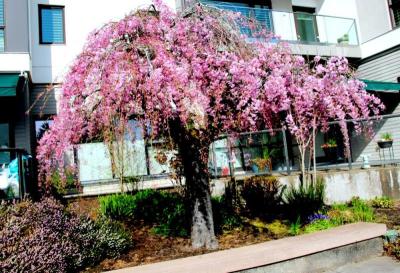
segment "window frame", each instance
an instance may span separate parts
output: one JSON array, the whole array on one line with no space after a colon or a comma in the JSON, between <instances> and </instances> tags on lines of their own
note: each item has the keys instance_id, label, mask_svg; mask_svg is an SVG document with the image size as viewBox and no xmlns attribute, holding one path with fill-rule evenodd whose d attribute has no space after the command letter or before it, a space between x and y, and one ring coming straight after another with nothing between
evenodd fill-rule
<instances>
[{"instance_id":1,"label":"window frame","mask_svg":"<svg viewBox=\"0 0 400 273\"><path fill-rule=\"evenodd\" d=\"M395 7L399 9L400 9L400 2L395 4L394 5L392 0L388 0L387 2L389 11L390 20L392 25L392 29L399 28L400 26L400 21L399 21L397 26L396 23L394 15L393 8Z\"/></svg>"},{"instance_id":2,"label":"window frame","mask_svg":"<svg viewBox=\"0 0 400 273\"><path fill-rule=\"evenodd\" d=\"M38 7L39 31L39 44L42 45L64 45L66 44L66 40L65 21L65 6L57 5L51 5L39 4ZM43 41L42 19L42 10L51 10L53 9L58 9L62 11L63 37L63 42L47 42Z\"/></svg>"},{"instance_id":3,"label":"window frame","mask_svg":"<svg viewBox=\"0 0 400 273\"><path fill-rule=\"evenodd\" d=\"M6 35L5 24L6 18L5 14L6 16L5 7L5 2L4 0L0 0L3 4L3 17L2 24L0 24L0 32L2 29L3 33L3 43L4 41L3 47L3 51L0 51L0 53L6 52Z\"/></svg>"}]
</instances>

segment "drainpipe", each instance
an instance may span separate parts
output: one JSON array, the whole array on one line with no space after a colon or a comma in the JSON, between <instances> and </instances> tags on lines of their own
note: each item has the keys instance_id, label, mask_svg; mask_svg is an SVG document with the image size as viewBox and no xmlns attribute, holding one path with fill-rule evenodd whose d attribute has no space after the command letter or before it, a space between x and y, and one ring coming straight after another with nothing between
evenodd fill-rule
<instances>
[{"instance_id":1,"label":"drainpipe","mask_svg":"<svg viewBox=\"0 0 400 273\"><path fill-rule=\"evenodd\" d=\"M32 71L32 54L31 50L32 46L31 44L32 42L32 38L31 21L31 0L27 0L26 2L27 4L27 8L28 32L28 51L30 59L30 71Z\"/></svg>"}]
</instances>

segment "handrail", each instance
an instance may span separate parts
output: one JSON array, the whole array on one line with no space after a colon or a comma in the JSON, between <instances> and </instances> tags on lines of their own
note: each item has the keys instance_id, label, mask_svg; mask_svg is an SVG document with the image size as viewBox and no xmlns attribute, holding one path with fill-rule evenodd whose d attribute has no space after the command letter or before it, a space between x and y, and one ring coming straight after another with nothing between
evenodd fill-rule
<instances>
[{"instance_id":1,"label":"handrail","mask_svg":"<svg viewBox=\"0 0 400 273\"><path fill-rule=\"evenodd\" d=\"M264 8L254 7L235 5L234 3L221 1L209 1L205 0L207 1L200 1L199 3L206 6L211 6L215 5L236 7L245 8L255 10L268 10L272 12L277 12L293 14L306 14L312 16L317 16L333 18L350 20L355 21L355 18L336 16L320 14L313 14L302 12L287 11L276 9Z\"/></svg>"}]
</instances>

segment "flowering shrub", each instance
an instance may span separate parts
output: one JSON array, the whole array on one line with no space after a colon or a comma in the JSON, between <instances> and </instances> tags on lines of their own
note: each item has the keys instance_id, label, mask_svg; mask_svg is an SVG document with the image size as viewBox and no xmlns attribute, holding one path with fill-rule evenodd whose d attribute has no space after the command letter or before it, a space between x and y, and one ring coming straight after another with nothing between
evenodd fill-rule
<instances>
[{"instance_id":1,"label":"flowering shrub","mask_svg":"<svg viewBox=\"0 0 400 273\"><path fill-rule=\"evenodd\" d=\"M76 271L84 266L91 265L106 257L115 257L129 246L130 242L129 236L120 228L116 228L111 223L104 221L95 222L87 218L82 218L65 210L64 206L53 199L48 198L36 203L29 201L13 204L1 204L0 209L0 272L67 272Z\"/></svg>"}]
</instances>

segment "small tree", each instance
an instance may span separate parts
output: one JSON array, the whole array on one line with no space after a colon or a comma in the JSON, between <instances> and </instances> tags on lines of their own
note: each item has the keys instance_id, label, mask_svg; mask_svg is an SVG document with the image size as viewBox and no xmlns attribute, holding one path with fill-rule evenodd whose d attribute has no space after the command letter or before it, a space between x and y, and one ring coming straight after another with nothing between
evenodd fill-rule
<instances>
[{"instance_id":1,"label":"small tree","mask_svg":"<svg viewBox=\"0 0 400 273\"><path fill-rule=\"evenodd\" d=\"M60 114L54 119L54 124L41 140L38 155L40 166L39 179L49 185L49 173L64 166L63 157L64 152L84 139L101 138L111 146L113 142L124 137L128 121L134 118L140 123L149 138L165 138L179 153L192 214L192 243L194 247L217 248L217 243L214 232L209 183L208 160L210 144L222 134L235 134L245 131L255 131L261 129L271 129L280 122L279 117L289 110L288 123L296 134L295 123L289 118L296 119L302 113L290 105L298 90L305 88L298 80L305 72L307 77L313 77L296 56L291 55L287 45L268 43L270 36L251 25L252 38L258 38L258 42L248 43L236 23L242 19L234 14L211 10L198 6L190 14L176 15L157 2L157 11L138 11L117 22L108 24L91 34L86 45L71 67L62 87L63 92ZM347 80L341 83L347 85Z\"/></svg>"},{"instance_id":2,"label":"small tree","mask_svg":"<svg viewBox=\"0 0 400 273\"><path fill-rule=\"evenodd\" d=\"M297 57L298 67L299 71L293 71L292 78L293 84L288 93L288 98L290 101L290 105L286 119L286 123L291 133L294 135L299 146L301 161L302 178L307 180L305 158L307 152L309 152L310 160L313 159L313 168L314 172L313 179L315 183L316 177L316 170L315 139L318 131L327 132L329 129L329 122L334 121L339 121L339 125L343 136L345 149L345 156L350 157L349 134L346 119L352 119L357 133L361 133L362 125L361 121L368 120L369 115L378 115L384 108L379 99L370 94L365 91L365 84L355 78L346 58L334 57L328 58L323 65L320 57L317 55L312 63L306 63L302 57ZM366 125L370 125L369 121Z\"/></svg>"}]
</instances>

